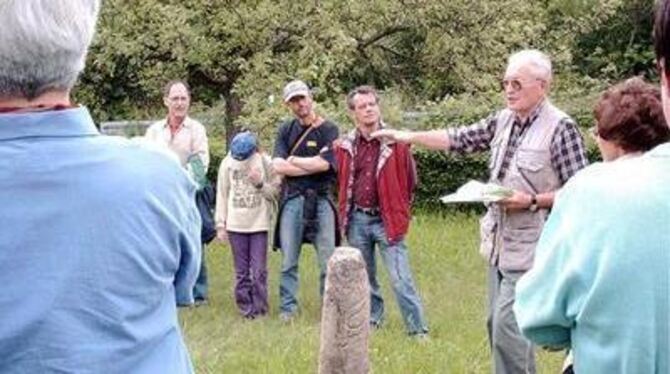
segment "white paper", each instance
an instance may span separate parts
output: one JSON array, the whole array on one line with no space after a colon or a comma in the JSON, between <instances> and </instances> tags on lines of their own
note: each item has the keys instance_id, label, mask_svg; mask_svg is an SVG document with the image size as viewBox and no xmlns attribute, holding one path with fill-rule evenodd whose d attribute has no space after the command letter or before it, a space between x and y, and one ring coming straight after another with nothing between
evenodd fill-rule
<instances>
[{"instance_id":1,"label":"white paper","mask_svg":"<svg viewBox=\"0 0 670 374\"><path fill-rule=\"evenodd\" d=\"M441 197L440 200L444 203L477 202L496 202L512 195L514 190L492 183L483 183L475 180L471 180L462 186L454 193Z\"/></svg>"}]
</instances>

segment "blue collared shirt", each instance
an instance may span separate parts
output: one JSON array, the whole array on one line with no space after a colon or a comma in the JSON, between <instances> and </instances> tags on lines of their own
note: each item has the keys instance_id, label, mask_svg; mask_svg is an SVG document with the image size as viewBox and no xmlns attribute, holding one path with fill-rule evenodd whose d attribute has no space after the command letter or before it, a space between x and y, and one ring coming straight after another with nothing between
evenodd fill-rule
<instances>
[{"instance_id":1,"label":"blue collared shirt","mask_svg":"<svg viewBox=\"0 0 670 374\"><path fill-rule=\"evenodd\" d=\"M0 114L0 299L0 373L190 373L192 366L178 326L176 304L192 303L192 290L200 263L200 219L194 203L195 187L178 164L159 152L151 151L124 139L99 135L86 108L59 111Z\"/></svg>"}]
</instances>

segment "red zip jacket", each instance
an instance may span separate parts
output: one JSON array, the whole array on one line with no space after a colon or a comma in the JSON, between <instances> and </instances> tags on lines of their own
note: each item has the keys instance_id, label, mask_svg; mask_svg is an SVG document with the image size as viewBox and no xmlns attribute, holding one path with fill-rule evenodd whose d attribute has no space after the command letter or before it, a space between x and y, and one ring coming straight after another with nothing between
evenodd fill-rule
<instances>
[{"instance_id":1,"label":"red zip jacket","mask_svg":"<svg viewBox=\"0 0 670 374\"><path fill-rule=\"evenodd\" d=\"M409 145L381 140L380 154L376 170L378 194L381 215L388 241L392 243L402 240L408 231L411 214L411 204L417 180L416 166ZM354 129L335 147L338 170L338 210L342 230L346 234L349 221L349 215L353 206L352 186L354 182L353 177L354 142L358 132Z\"/></svg>"}]
</instances>

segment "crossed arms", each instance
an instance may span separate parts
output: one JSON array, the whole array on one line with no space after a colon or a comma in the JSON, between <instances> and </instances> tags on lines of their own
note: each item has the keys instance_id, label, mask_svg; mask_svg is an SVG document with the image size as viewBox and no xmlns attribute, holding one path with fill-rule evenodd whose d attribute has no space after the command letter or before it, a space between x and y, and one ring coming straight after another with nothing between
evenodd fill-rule
<instances>
[{"instance_id":1,"label":"crossed arms","mask_svg":"<svg viewBox=\"0 0 670 374\"><path fill-rule=\"evenodd\" d=\"M331 165L326 160L319 155L316 156L308 157L289 156L289 157L285 159L277 157L272 160L273 167L276 173L285 176L303 176L327 171Z\"/></svg>"}]
</instances>

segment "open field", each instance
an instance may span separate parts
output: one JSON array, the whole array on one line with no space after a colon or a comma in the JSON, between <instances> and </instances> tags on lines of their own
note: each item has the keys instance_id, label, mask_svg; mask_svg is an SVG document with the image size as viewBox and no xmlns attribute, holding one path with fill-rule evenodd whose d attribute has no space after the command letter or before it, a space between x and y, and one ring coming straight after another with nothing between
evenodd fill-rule
<instances>
[{"instance_id":1,"label":"open field","mask_svg":"<svg viewBox=\"0 0 670 374\"><path fill-rule=\"evenodd\" d=\"M370 347L371 369L376 373L490 373L489 353L485 325L485 264L478 254L477 220L475 215L459 214L444 216L432 214L418 214L414 219L409 237L410 258L415 279L423 299L430 328L430 340L424 344L406 337L400 315L382 266L379 271L386 303L386 322L383 328L372 333ZM316 373L319 347L319 302L316 258L311 246L304 247L301 259L301 286L300 290L301 314L292 324L284 325L278 320L278 274L281 254L274 252L269 254L269 276L271 315L261 320L247 321L238 316L232 293L234 272L229 247L216 243L207 250L210 279L210 301L208 306L183 310L180 316L188 347L198 373ZM559 373L563 354L540 352L537 369L541 373Z\"/></svg>"}]
</instances>

